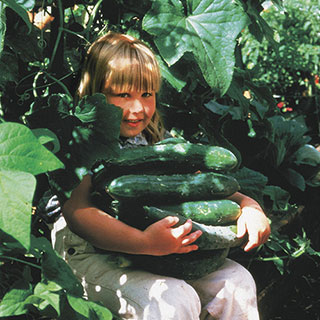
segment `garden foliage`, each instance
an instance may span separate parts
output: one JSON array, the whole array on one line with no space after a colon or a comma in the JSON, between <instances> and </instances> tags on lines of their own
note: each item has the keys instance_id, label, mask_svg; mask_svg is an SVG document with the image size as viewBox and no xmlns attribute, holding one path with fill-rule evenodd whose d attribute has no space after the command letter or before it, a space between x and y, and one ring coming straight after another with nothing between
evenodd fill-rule
<instances>
[{"instance_id":1,"label":"garden foliage","mask_svg":"<svg viewBox=\"0 0 320 320\"><path fill-rule=\"evenodd\" d=\"M297 12L284 1L274 0L270 15L264 9L262 0L147 0L109 0L66 1L0 0L0 7L0 113L0 231L1 291L0 316L5 317L29 314L65 319L112 319L111 313L99 304L84 300L82 287L69 268L51 247L48 225L53 222L44 214L42 203L50 194L57 194L62 204L86 172L90 170L95 160L114 155L118 152L119 125L122 113L120 108L108 104L101 93L78 101L75 97L81 66L87 46L99 35L109 30L129 33L147 42L158 56L163 76L163 84L158 100L167 127L172 133L183 136L191 141L220 145L230 149L238 156L239 166L234 174L240 183L242 191L258 200L267 212L280 215L304 204L302 194L312 188L319 188L319 155L313 146L319 142L319 126L313 121L315 117L319 120L319 55L320 45L316 35L319 30L313 20L317 21L320 11L305 9L313 16L308 21L302 9ZM269 256L280 255L276 262L280 271L284 272L283 255L293 257L299 249L310 254L316 254L305 235L296 238L297 247L275 234L269 244ZM293 112L287 114L279 103L292 104L287 92L297 85L302 95L295 96ZM301 54L296 65L289 64L287 49ZM306 89L311 98L298 110L305 98ZM310 29L315 35L308 44ZM302 8L304 1L294 0ZM311 7L315 1L306 1Z\"/></svg>"}]
</instances>

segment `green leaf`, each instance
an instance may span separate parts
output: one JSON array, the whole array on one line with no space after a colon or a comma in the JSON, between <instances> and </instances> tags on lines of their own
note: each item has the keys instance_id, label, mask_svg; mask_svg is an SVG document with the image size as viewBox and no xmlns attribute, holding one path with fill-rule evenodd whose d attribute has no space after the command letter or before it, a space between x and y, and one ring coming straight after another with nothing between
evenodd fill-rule
<instances>
[{"instance_id":1,"label":"green leaf","mask_svg":"<svg viewBox=\"0 0 320 320\"><path fill-rule=\"evenodd\" d=\"M178 92L182 92L181 91L186 84L186 81L184 81L178 78L170 68L165 64L161 58L158 58L159 64L161 70L161 74L165 80L166 79L169 82L171 86L177 90Z\"/></svg>"},{"instance_id":2,"label":"green leaf","mask_svg":"<svg viewBox=\"0 0 320 320\"><path fill-rule=\"evenodd\" d=\"M233 120L241 120L242 118L242 109L239 107L222 105L217 102L213 100L212 100L205 104L205 107L209 110L214 113L222 116L222 117L228 114L230 114L231 115Z\"/></svg>"},{"instance_id":3,"label":"green leaf","mask_svg":"<svg viewBox=\"0 0 320 320\"><path fill-rule=\"evenodd\" d=\"M284 273L285 268L284 261L284 260L279 257L275 257L275 260L274 258L273 262L281 275L285 274Z\"/></svg>"},{"instance_id":4,"label":"green leaf","mask_svg":"<svg viewBox=\"0 0 320 320\"><path fill-rule=\"evenodd\" d=\"M87 96L82 99L75 110L75 116L82 121L82 126L76 126L73 131L74 140L71 145L70 153L74 161L74 167L79 168L83 167L90 169L94 162L98 159L106 158L118 152L119 148L120 125L122 118L122 109L111 104L107 104L105 96L102 94L98 93L92 96Z\"/></svg>"},{"instance_id":5,"label":"green leaf","mask_svg":"<svg viewBox=\"0 0 320 320\"><path fill-rule=\"evenodd\" d=\"M297 151L294 155L294 162L299 165L303 164L312 166L316 166L319 167L320 165L320 152L313 146L309 144L305 144L300 148Z\"/></svg>"},{"instance_id":6,"label":"green leaf","mask_svg":"<svg viewBox=\"0 0 320 320\"><path fill-rule=\"evenodd\" d=\"M187 0L187 11L179 0L156 0L143 19L143 28L149 33L155 36L155 43L161 55L168 65L174 64L187 52L192 52L201 70L206 81L215 91L219 95L223 95L227 90L231 82L235 63L234 50L238 34L245 27L249 21L247 16L240 5L234 1L226 0L217 1L207 0Z\"/></svg>"},{"instance_id":7,"label":"green leaf","mask_svg":"<svg viewBox=\"0 0 320 320\"><path fill-rule=\"evenodd\" d=\"M35 286L34 292L33 296L29 297L28 301L26 302L32 302L33 305L39 310L43 310L47 308L50 306L55 310L57 315L60 316L60 294L57 292L61 290L61 287L56 284L53 282L49 281L48 283L40 282Z\"/></svg>"},{"instance_id":8,"label":"green leaf","mask_svg":"<svg viewBox=\"0 0 320 320\"><path fill-rule=\"evenodd\" d=\"M35 1L33 0L26 0L28 1L22 0L2 0L3 4L4 3L18 14L24 21L30 30L31 30L32 26L27 13L27 10L31 10L34 6L35 5Z\"/></svg>"},{"instance_id":9,"label":"green leaf","mask_svg":"<svg viewBox=\"0 0 320 320\"><path fill-rule=\"evenodd\" d=\"M108 320L112 320L113 318L112 313L105 307L91 301L88 301L68 294L67 299L71 307L77 312L83 316L87 319Z\"/></svg>"},{"instance_id":10,"label":"green leaf","mask_svg":"<svg viewBox=\"0 0 320 320\"><path fill-rule=\"evenodd\" d=\"M299 173L295 170L291 168L285 168L287 169L283 169L282 172L283 174L290 183L290 184L294 186L302 191L305 191L306 185L304 177Z\"/></svg>"},{"instance_id":11,"label":"green leaf","mask_svg":"<svg viewBox=\"0 0 320 320\"><path fill-rule=\"evenodd\" d=\"M59 151L60 149L60 144L59 140L55 134L50 130L46 128L38 128L32 130L33 134L37 137L40 143L41 144L46 146L51 152L55 153Z\"/></svg>"},{"instance_id":12,"label":"green leaf","mask_svg":"<svg viewBox=\"0 0 320 320\"><path fill-rule=\"evenodd\" d=\"M19 315L26 314L28 310L25 302L28 297L32 294L32 289L31 285L22 278L17 281L10 290L5 295L2 300L0 304L0 317L18 316Z\"/></svg>"},{"instance_id":13,"label":"green leaf","mask_svg":"<svg viewBox=\"0 0 320 320\"><path fill-rule=\"evenodd\" d=\"M31 216L32 208L32 200L36 185L36 180L34 176L29 173L24 172L0 170L0 229L7 234L11 236L19 242L24 248L29 249L30 245Z\"/></svg>"},{"instance_id":14,"label":"green leaf","mask_svg":"<svg viewBox=\"0 0 320 320\"><path fill-rule=\"evenodd\" d=\"M77 296L82 296L83 292L82 286L73 273L70 267L53 249L51 243L47 239L43 237L37 238L32 235L32 251L36 253L42 253L42 265L41 263L43 277L49 282L55 282L59 286L71 294Z\"/></svg>"},{"instance_id":15,"label":"green leaf","mask_svg":"<svg viewBox=\"0 0 320 320\"><path fill-rule=\"evenodd\" d=\"M288 120L281 116L275 116L268 118L268 120L272 126L272 133L268 139L273 143L274 147L270 154L272 163L277 167L278 167L295 152L303 145L305 144L305 134L307 133L308 129L303 120L297 118Z\"/></svg>"},{"instance_id":16,"label":"green leaf","mask_svg":"<svg viewBox=\"0 0 320 320\"><path fill-rule=\"evenodd\" d=\"M0 63L1 72L0 75L0 86L5 88L5 84L10 81L14 82L18 82L19 76L18 64L18 60L16 56L14 54L3 51L1 56ZM0 27L0 42L1 40L1 25ZM1 8L1 3L0 6Z\"/></svg>"},{"instance_id":17,"label":"green leaf","mask_svg":"<svg viewBox=\"0 0 320 320\"><path fill-rule=\"evenodd\" d=\"M278 49L278 45L274 38L275 36L275 32L274 31L268 24L261 15L261 13L263 10L263 6L259 3L256 1L247 1L246 4L248 6L246 11L251 21L249 28L251 32L257 39L257 40L261 42L263 37L265 37L274 48L274 49Z\"/></svg>"},{"instance_id":18,"label":"green leaf","mask_svg":"<svg viewBox=\"0 0 320 320\"><path fill-rule=\"evenodd\" d=\"M42 146L29 128L21 124L15 123L8 122L0 124L0 167L5 170L12 170L28 172L35 175L49 171L53 171L64 167L63 163L53 154L43 146Z\"/></svg>"},{"instance_id":19,"label":"green leaf","mask_svg":"<svg viewBox=\"0 0 320 320\"><path fill-rule=\"evenodd\" d=\"M60 257L52 247L52 244L46 238L42 237L36 237L31 234L31 246L30 253L37 257L42 257L42 265L41 263L43 277L47 284L47 289L55 293L60 288L76 296L82 296L83 292L83 289L77 278L76 278L68 264Z\"/></svg>"},{"instance_id":20,"label":"green leaf","mask_svg":"<svg viewBox=\"0 0 320 320\"><path fill-rule=\"evenodd\" d=\"M290 197L290 195L288 192L277 186L265 186L264 190L263 191L265 195L269 196L272 201L273 201L272 210L279 210L287 208Z\"/></svg>"},{"instance_id":21,"label":"green leaf","mask_svg":"<svg viewBox=\"0 0 320 320\"><path fill-rule=\"evenodd\" d=\"M262 174L258 172L245 167L244 167L234 172L230 172L229 174L236 178L239 183L241 192L255 199L259 202L262 203L263 191L266 185L268 180L267 177Z\"/></svg>"}]
</instances>

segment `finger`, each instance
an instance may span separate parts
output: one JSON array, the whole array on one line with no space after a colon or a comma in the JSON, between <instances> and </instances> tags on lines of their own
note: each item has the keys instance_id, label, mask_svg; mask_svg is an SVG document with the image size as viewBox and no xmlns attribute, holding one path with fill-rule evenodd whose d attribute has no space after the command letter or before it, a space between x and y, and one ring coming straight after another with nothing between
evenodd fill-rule
<instances>
[{"instance_id":1,"label":"finger","mask_svg":"<svg viewBox=\"0 0 320 320\"><path fill-rule=\"evenodd\" d=\"M269 238L269 235L267 235L263 237L261 243L263 244L267 242Z\"/></svg>"},{"instance_id":2,"label":"finger","mask_svg":"<svg viewBox=\"0 0 320 320\"><path fill-rule=\"evenodd\" d=\"M174 226L175 225L179 222L179 218L174 216L168 216L159 221L165 226L169 228L170 227Z\"/></svg>"},{"instance_id":3,"label":"finger","mask_svg":"<svg viewBox=\"0 0 320 320\"><path fill-rule=\"evenodd\" d=\"M188 253L193 251L198 250L198 246L196 245L187 245L189 246L184 246L180 248L180 249L176 252L180 254L184 253Z\"/></svg>"},{"instance_id":4,"label":"finger","mask_svg":"<svg viewBox=\"0 0 320 320\"><path fill-rule=\"evenodd\" d=\"M251 234L250 233L248 240L248 241L244 248L244 251L248 251L260 245L258 234L253 235Z\"/></svg>"},{"instance_id":5,"label":"finger","mask_svg":"<svg viewBox=\"0 0 320 320\"><path fill-rule=\"evenodd\" d=\"M247 231L246 226L244 220L240 218L238 219L237 228L237 237L240 238L244 237Z\"/></svg>"},{"instance_id":6,"label":"finger","mask_svg":"<svg viewBox=\"0 0 320 320\"><path fill-rule=\"evenodd\" d=\"M176 228L172 229L172 233L174 236L174 237L178 238L186 235L191 231L192 227L192 222L189 218L184 224Z\"/></svg>"},{"instance_id":7,"label":"finger","mask_svg":"<svg viewBox=\"0 0 320 320\"><path fill-rule=\"evenodd\" d=\"M197 230L197 231L192 233L184 238L181 243L183 244L181 245L188 245L192 243L198 239L202 234L202 231L201 230Z\"/></svg>"}]
</instances>

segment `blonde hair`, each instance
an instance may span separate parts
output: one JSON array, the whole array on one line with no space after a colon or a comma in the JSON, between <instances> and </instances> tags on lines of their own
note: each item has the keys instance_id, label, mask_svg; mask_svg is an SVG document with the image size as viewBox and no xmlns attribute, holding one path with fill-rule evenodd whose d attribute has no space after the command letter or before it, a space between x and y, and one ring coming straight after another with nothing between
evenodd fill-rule
<instances>
[{"instance_id":1,"label":"blonde hair","mask_svg":"<svg viewBox=\"0 0 320 320\"><path fill-rule=\"evenodd\" d=\"M78 94L80 98L86 95L91 95L95 93L142 91L148 92L153 91L158 92L161 84L161 79L159 66L155 56L151 49L140 40L128 35L112 32L108 32L107 34L99 38L89 47L82 73ZM156 110L149 124L145 130L146 139L151 143L162 140L165 132L161 118L157 110Z\"/></svg>"}]
</instances>

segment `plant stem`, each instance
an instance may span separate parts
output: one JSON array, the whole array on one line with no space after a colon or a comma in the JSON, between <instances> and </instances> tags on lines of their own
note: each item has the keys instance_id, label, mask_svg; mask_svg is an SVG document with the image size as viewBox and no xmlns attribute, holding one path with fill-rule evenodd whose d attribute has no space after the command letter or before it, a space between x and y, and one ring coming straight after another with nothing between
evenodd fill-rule
<instances>
[{"instance_id":1,"label":"plant stem","mask_svg":"<svg viewBox=\"0 0 320 320\"><path fill-rule=\"evenodd\" d=\"M5 259L10 260L18 262L23 263L32 267L39 269L41 269L41 267L40 266L27 261L26 261L13 257L1 255L0 258L1 260L2 258Z\"/></svg>"}]
</instances>

